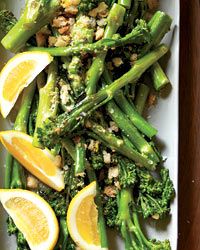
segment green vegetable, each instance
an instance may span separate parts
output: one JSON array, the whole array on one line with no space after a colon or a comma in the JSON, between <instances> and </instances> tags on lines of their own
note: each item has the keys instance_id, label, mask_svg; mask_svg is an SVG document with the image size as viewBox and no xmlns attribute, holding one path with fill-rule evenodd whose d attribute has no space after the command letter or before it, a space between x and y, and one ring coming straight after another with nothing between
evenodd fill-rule
<instances>
[{"instance_id":1,"label":"green vegetable","mask_svg":"<svg viewBox=\"0 0 200 250\"><path fill-rule=\"evenodd\" d=\"M137 249L135 250L146 249L170 250L170 244L168 240L162 241L151 240L147 239L143 232L139 223L138 215L137 210L132 193L132 189L126 188L128 189L123 189L119 191L118 198L118 214L116 223L118 226L120 230L122 236L125 242L125 249L128 250Z\"/></svg>"},{"instance_id":2,"label":"green vegetable","mask_svg":"<svg viewBox=\"0 0 200 250\"><path fill-rule=\"evenodd\" d=\"M29 51L35 51L48 52L50 55L55 56L65 56L67 57L73 55L78 55L84 53L92 53L104 51L106 52L109 48L119 47L124 46L127 44L137 44L146 43L151 41L151 37L149 33L149 30L145 21L143 20L138 20L137 25L132 31L125 36L121 38L117 39L111 38L104 38L99 41L92 43L81 44L77 44L66 47L54 47L50 48L34 47L27 47L28 52Z\"/></svg>"},{"instance_id":3,"label":"green vegetable","mask_svg":"<svg viewBox=\"0 0 200 250\"><path fill-rule=\"evenodd\" d=\"M105 52L100 54L95 57L90 68L87 73L86 80L86 91L87 95L91 95L95 93L96 91L97 84L104 70L104 64L105 58L107 53ZM104 38L112 38L112 36L116 33L118 29L123 23L123 21L125 13L125 8L118 4L114 4L111 9L109 13L109 15L107 19L107 26L104 33Z\"/></svg>"},{"instance_id":4,"label":"green vegetable","mask_svg":"<svg viewBox=\"0 0 200 250\"><path fill-rule=\"evenodd\" d=\"M33 144L35 147L39 147L41 148L42 146L39 141L37 132L38 128L42 128L43 126L44 121L48 118L53 117L56 115L58 106L58 95L56 87L57 81L57 70L58 70L57 66L57 62L55 60L49 65L48 72L47 82L45 86L39 89L39 104L37 114L35 130L34 135Z\"/></svg>"},{"instance_id":5,"label":"green vegetable","mask_svg":"<svg viewBox=\"0 0 200 250\"><path fill-rule=\"evenodd\" d=\"M156 91L160 91L163 88L168 84L170 83L169 79L168 78L161 67L159 63L155 63L151 68L151 74L153 82L153 85Z\"/></svg>"},{"instance_id":6,"label":"green vegetable","mask_svg":"<svg viewBox=\"0 0 200 250\"><path fill-rule=\"evenodd\" d=\"M138 88L137 94L135 100L135 106L139 114L142 114L144 110L146 103L150 90L150 89L147 85L143 84L140 84Z\"/></svg>"},{"instance_id":7,"label":"green vegetable","mask_svg":"<svg viewBox=\"0 0 200 250\"><path fill-rule=\"evenodd\" d=\"M60 1L58 0L26 0L25 6L21 16L17 23L14 26L2 40L1 42L4 47L8 50L12 51L13 52L18 52L34 34L51 21L56 14L60 6Z\"/></svg>"},{"instance_id":8,"label":"green vegetable","mask_svg":"<svg viewBox=\"0 0 200 250\"><path fill-rule=\"evenodd\" d=\"M13 14L13 13L7 10L1 10L0 13L0 29L2 34L5 35L10 31L17 22L17 20Z\"/></svg>"},{"instance_id":9,"label":"green vegetable","mask_svg":"<svg viewBox=\"0 0 200 250\"><path fill-rule=\"evenodd\" d=\"M118 90L125 86L126 84L133 83L137 82L137 81L146 70L168 51L168 47L164 45L161 45L153 51L149 53L145 56L137 61L133 67L125 74L121 77L108 86L105 87L95 94L85 98L79 105L73 109L71 113L64 113L58 116L56 119L46 120L43 129L39 128L37 131L39 140L43 145L48 147L54 145L57 140L58 142L60 137L69 133L73 131L85 118L87 116L93 111L104 104L111 100Z\"/></svg>"}]
</instances>

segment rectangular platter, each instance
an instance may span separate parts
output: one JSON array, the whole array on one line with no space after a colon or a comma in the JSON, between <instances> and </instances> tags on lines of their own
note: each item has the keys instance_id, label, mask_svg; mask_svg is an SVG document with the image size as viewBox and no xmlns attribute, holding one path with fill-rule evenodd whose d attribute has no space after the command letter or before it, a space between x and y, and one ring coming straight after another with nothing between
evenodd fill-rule
<instances>
[{"instance_id":1,"label":"rectangular platter","mask_svg":"<svg viewBox=\"0 0 200 250\"><path fill-rule=\"evenodd\" d=\"M178 226L178 188L177 190L178 184L178 112L179 108L178 105L179 95L178 97L179 89L179 26L180 8L178 0L160 0L161 4L161 9L169 14L173 19L172 29L171 30L163 41L170 45L171 52L166 65L166 72L172 84L172 88L162 93L156 107L152 108L149 115L150 123L151 121L159 131L157 139L159 144L162 145L162 150L163 156L167 158L165 165L169 168L171 177L174 183L176 190L176 197L172 203L171 217L161 223L149 221L147 227L147 233L151 238L166 239L170 239L172 250L177 250ZM6 215L1 206L0 209L0 250L12 250L16 249L15 238L7 236L6 227ZM8 0L4 1L0 0L0 9L7 8L13 11L16 16L19 16L22 7L24 2L23 0ZM1 144L0 146L0 187L3 187L5 160L6 153ZM111 231L109 237L112 245L111 250L122 250L124 249L120 239L118 237L115 241ZM8 53L0 46L0 70L11 55ZM10 129L10 126L9 122L4 120L0 116L0 131Z\"/></svg>"}]
</instances>

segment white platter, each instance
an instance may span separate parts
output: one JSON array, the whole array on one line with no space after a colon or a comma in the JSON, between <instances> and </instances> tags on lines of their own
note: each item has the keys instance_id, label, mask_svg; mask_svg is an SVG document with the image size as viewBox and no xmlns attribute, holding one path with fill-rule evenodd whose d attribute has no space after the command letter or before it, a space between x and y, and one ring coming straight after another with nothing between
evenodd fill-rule
<instances>
[{"instance_id":1,"label":"white platter","mask_svg":"<svg viewBox=\"0 0 200 250\"><path fill-rule=\"evenodd\" d=\"M172 84L172 88L167 95L165 94L160 98L157 106L151 110L150 120L157 128L159 132L158 135L158 140L163 146L162 155L168 158L165 164L170 170L170 174L176 189L176 197L172 205L171 216L168 220L161 223L155 222L154 223L150 222L147 227L147 232L150 237L161 239L170 239L172 250L177 250L178 226L178 206L177 202L178 200L177 196L178 178L178 111L179 73L179 17L180 15L179 0L160 0L161 4L161 9L168 13L173 19L172 30L169 32L164 41L171 46L171 54L166 67L167 76L168 75ZM15 238L7 236L6 227L6 215L1 206L0 209L0 250L16 250ZM16 16L19 16L20 11L24 1L22 0L0 0L0 8L8 8L14 12ZM0 144L0 187L3 187L3 181L5 162L5 151ZM6 62L10 55L0 46L0 69L5 62ZM0 117L0 130L5 130L10 128L9 123ZM124 248L119 238L117 244L113 244L112 250L123 250ZM110 241L113 242L113 237Z\"/></svg>"}]
</instances>

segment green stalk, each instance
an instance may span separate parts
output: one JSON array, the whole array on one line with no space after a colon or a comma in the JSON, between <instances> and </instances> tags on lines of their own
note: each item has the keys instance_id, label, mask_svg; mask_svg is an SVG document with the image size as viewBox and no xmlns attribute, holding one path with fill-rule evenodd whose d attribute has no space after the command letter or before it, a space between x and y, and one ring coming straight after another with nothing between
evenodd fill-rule
<instances>
[{"instance_id":1,"label":"green stalk","mask_svg":"<svg viewBox=\"0 0 200 250\"><path fill-rule=\"evenodd\" d=\"M31 106L33 98L35 91L35 82L31 84L26 88L24 90L20 109L17 116L14 126L14 130L26 133L27 132L28 122ZM12 169L12 175L10 182L10 188L25 188L26 186L26 182L25 173L23 168L19 162L17 160L13 159L12 165L8 165L13 168ZM8 160L8 164L10 164L12 160ZM7 172L10 172L11 174L10 170ZM5 174L8 175L8 173ZM8 176L5 177L8 178Z\"/></svg>"},{"instance_id":2,"label":"green stalk","mask_svg":"<svg viewBox=\"0 0 200 250\"><path fill-rule=\"evenodd\" d=\"M87 73L86 82L86 93L88 96L94 94L96 91L97 84L104 70L104 64L105 58L107 53L105 52L100 54L95 58L94 58L93 62L90 68ZM109 13L109 15L107 19L107 26L104 34L104 38L112 38L112 36L116 33L118 29L123 23L123 21L125 13L125 8L118 4L114 4L111 9Z\"/></svg>"},{"instance_id":3,"label":"green stalk","mask_svg":"<svg viewBox=\"0 0 200 250\"><path fill-rule=\"evenodd\" d=\"M129 14L128 19L127 31L130 31L134 26L134 22L136 19L138 15L139 0L134 0L133 4L132 2L132 7Z\"/></svg>"},{"instance_id":4,"label":"green stalk","mask_svg":"<svg viewBox=\"0 0 200 250\"><path fill-rule=\"evenodd\" d=\"M62 145L72 158L75 162L76 160L76 150L74 144L72 140L66 137L62 140Z\"/></svg>"},{"instance_id":5,"label":"green stalk","mask_svg":"<svg viewBox=\"0 0 200 250\"><path fill-rule=\"evenodd\" d=\"M58 241L56 245L55 249L64 250L66 250L67 249L69 234L67 226L66 218L64 217L60 217L59 223L60 227L60 233Z\"/></svg>"},{"instance_id":6,"label":"green stalk","mask_svg":"<svg viewBox=\"0 0 200 250\"><path fill-rule=\"evenodd\" d=\"M152 38L151 42L143 46L143 47L140 53L140 57L144 56L153 46L157 46L161 41L165 35L170 29L172 21L171 17L166 14L166 13L159 11L157 11L151 19L148 24L148 25L150 29L151 38Z\"/></svg>"},{"instance_id":7,"label":"green stalk","mask_svg":"<svg viewBox=\"0 0 200 250\"><path fill-rule=\"evenodd\" d=\"M11 180L12 174L13 158L11 154L9 153L7 153L6 160L5 176L5 178L4 185L5 189L9 189L10 187Z\"/></svg>"},{"instance_id":8,"label":"green stalk","mask_svg":"<svg viewBox=\"0 0 200 250\"><path fill-rule=\"evenodd\" d=\"M101 248L104 249L108 249L108 242L106 228L104 216L103 211L101 198L100 191L97 180L96 175L94 169L89 166L89 164L87 164L87 174L89 178L90 183L93 183L91 182L96 181L96 192L95 202L97 206L98 212L98 227L100 235Z\"/></svg>"},{"instance_id":9,"label":"green stalk","mask_svg":"<svg viewBox=\"0 0 200 250\"><path fill-rule=\"evenodd\" d=\"M168 84L170 83L169 79L168 78L161 67L159 63L155 63L151 68L151 74L153 81L153 85L156 91L160 91L163 88Z\"/></svg>"},{"instance_id":10,"label":"green stalk","mask_svg":"<svg viewBox=\"0 0 200 250\"><path fill-rule=\"evenodd\" d=\"M75 128L76 129L83 120L95 110L106 103L111 100L118 90L122 88L126 85L130 83L136 83L141 76L145 71L168 51L168 47L165 45L160 45L160 46L143 57L143 58L139 59L129 71L121 77L95 94L85 98L82 102L77 105L71 113L65 113L60 115L53 121L47 120L44 129L40 130L40 140L47 146L51 146L49 145L55 144L55 140L58 140L60 136L62 136L72 132Z\"/></svg>"},{"instance_id":11,"label":"green stalk","mask_svg":"<svg viewBox=\"0 0 200 250\"><path fill-rule=\"evenodd\" d=\"M98 137L94 139L98 139L97 138L104 144L108 147L115 150L121 154L127 157L135 162L140 166L143 166L149 169L155 169L155 163L151 160L147 159L146 157L142 155L132 148L131 148L121 139L117 137L112 133L111 133L101 126L97 124L90 120L86 124L87 127L95 133ZM89 134L92 136L93 138L93 134Z\"/></svg>"},{"instance_id":12,"label":"green stalk","mask_svg":"<svg viewBox=\"0 0 200 250\"><path fill-rule=\"evenodd\" d=\"M122 90L119 90L116 94L114 98L116 103L118 104L121 109L127 116L136 128L139 130L148 137L150 138L156 135L157 134L157 130L146 121L137 111L133 103L129 103L129 102L124 95ZM112 79L108 71L106 69L104 72L104 79L106 82L106 84L110 84L112 83Z\"/></svg>"},{"instance_id":13,"label":"green stalk","mask_svg":"<svg viewBox=\"0 0 200 250\"><path fill-rule=\"evenodd\" d=\"M22 49L26 42L38 31L44 26L49 23L50 20L55 16L57 11L60 7L60 1L58 0L45 1L43 0L26 0L24 10L19 20L3 39L1 42L2 44L6 49L11 51L15 53Z\"/></svg>"},{"instance_id":14,"label":"green stalk","mask_svg":"<svg viewBox=\"0 0 200 250\"><path fill-rule=\"evenodd\" d=\"M144 110L146 103L150 90L150 89L147 85L143 84L140 84L139 86L135 100L135 105L136 109L140 115L141 114L142 114Z\"/></svg>"},{"instance_id":15,"label":"green stalk","mask_svg":"<svg viewBox=\"0 0 200 250\"><path fill-rule=\"evenodd\" d=\"M60 56L67 57L72 56L79 55L83 53L92 53L90 54L102 52L106 53L109 48L112 48L124 46L128 44L137 44L149 41L151 40L150 36L148 33L148 29L146 24L144 20L139 20L138 25L129 33L125 36L121 38L117 39L109 38L111 39L105 38L102 39L102 40L92 43L81 44L68 46L69 47L54 47L50 48L38 47L26 47L27 51L35 51L46 52L55 57L56 56ZM67 60L67 67L69 67L69 63Z\"/></svg>"},{"instance_id":16,"label":"green stalk","mask_svg":"<svg viewBox=\"0 0 200 250\"><path fill-rule=\"evenodd\" d=\"M130 9L131 7L131 2L133 1L129 0L118 0L118 4L121 5L127 9Z\"/></svg>"},{"instance_id":17,"label":"green stalk","mask_svg":"<svg viewBox=\"0 0 200 250\"><path fill-rule=\"evenodd\" d=\"M156 163L160 162L159 161L159 159L151 146L138 131L130 122L126 115L125 115L115 103L114 101L110 101L107 105L107 107L106 108L109 115L112 119L118 126L122 131L130 140L138 150L140 153L145 155L150 159Z\"/></svg>"},{"instance_id":18,"label":"green stalk","mask_svg":"<svg viewBox=\"0 0 200 250\"><path fill-rule=\"evenodd\" d=\"M79 141L76 145L76 152L75 169L75 176L79 176L79 175L81 176L85 174L86 162L86 151L84 142L82 138L80 138L80 143Z\"/></svg>"},{"instance_id":19,"label":"green stalk","mask_svg":"<svg viewBox=\"0 0 200 250\"><path fill-rule=\"evenodd\" d=\"M37 132L38 128L42 128L43 124L46 119L51 117L55 117L55 116L57 112L58 100L53 100L52 102L53 97L55 97L56 88L57 80L57 72L58 68L57 63L55 60L49 65L48 72L47 82L44 87L39 89L39 103L35 129L33 141L33 146L41 148L42 146L38 139L38 134Z\"/></svg>"}]
</instances>

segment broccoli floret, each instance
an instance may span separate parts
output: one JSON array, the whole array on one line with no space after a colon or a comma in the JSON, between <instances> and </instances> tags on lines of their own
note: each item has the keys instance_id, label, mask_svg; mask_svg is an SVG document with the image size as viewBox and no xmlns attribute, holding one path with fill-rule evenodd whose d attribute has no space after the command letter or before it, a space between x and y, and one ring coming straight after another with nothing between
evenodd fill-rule
<instances>
[{"instance_id":1,"label":"broccoli floret","mask_svg":"<svg viewBox=\"0 0 200 250\"><path fill-rule=\"evenodd\" d=\"M96 152L98 153L94 152L91 152L91 162L92 166L95 170L99 170L103 168L105 164L104 161L102 152Z\"/></svg>"},{"instance_id":2,"label":"broccoli floret","mask_svg":"<svg viewBox=\"0 0 200 250\"><path fill-rule=\"evenodd\" d=\"M17 20L12 12L11 12L7 10L1 10L0 13L0 29L2 34L5 35L10 31L17 22Z\"/></svg>"},{"instance_id":3,"label":"broccoli floret","mask_svg":"<svg viewBox=\"0 0 200 250\"><path fill-rule=\"evenodd\" d=\"M97 7L97 6L100 1L101 0L89 0L91 1L85 0L81 0L81 1L78 7L79 11L79 12L86 13L93 9L93 8Z\"/></svg>"},{"instance_id":4,"label":"broccoli floret","mask_svg":"<svg viewBox=\"0 0 200 250\"><path fill-rule=\"evenodd\" d=\"M136 184L137 180L137 174L136 170L137 168L134 162L130 161L131 160L119 158L118 163L119 161L119 182L121 187L126 188L133 186L132 187Z\"/></svg>"},{"instance_id":5,"label":"broccoli floret","mask_svg":"<svg viewBox=\"0 0 200 250\"><path fill-rule=\"evenodd\" d=\"M23 13L18 21L14 26L3 39L2 42L1 40L3 46L7 49L15 53L19 51L34 34L38 31L44 26L49 23L52 18L56 15L56 13L60 6L60 1L58 0L26 0L26 2Z\"/></svg>"},{"instance_id":6,"label":"broccoli floret","mask_svg":"<svg viewBox=\"0 0 200 250\"><path fill-rule=\"evenodd\" d=\"M121 234L125 242L125 249L139 249L170 250L170 244L168 240L162 242L160 241L147 239L143 232L142 231L139 221L137 211L131 189L123 189L119 192L118 197L118 210L117 223L119 228L121 232Z\"/></svg>"},{"instance_id":7,"label":"broccoli floret","mask_svg":"<svg viewBox=\"0 0 200 250\"><path fill-rule=\"evenodd\" d=\"M138 204L140 207L144 218L152 217L156 219L162 218L166 216L166 215L170 213L170 203L173 198L174 198L175 192L174 187L169 175L169 170L165 168L161 168L160 173L160 180L154 177L147 171L142 170L138 171L140 180L139 189Z\"/></svg>"},{"instance_id":8,"label":"broccoli floret","mask_svg":"<svg viewBox=\"0 0 200 250\"><path fill-rule=\"evenodd\" d=\"M104 195L102 200L103 202L103 211L105 219L107 226L112 228L116 226L117 216L118 212L117 199L113 197L109 197L105 195Z\"/></svg>"},{"instance_id":9,"label":"broccoli floret","mask_svg":"<svg viewBox=\"0 0 200 250\"><path fill-rule=\"evenodd\" d=\"M57 216L66 216L67 206L66 198L66 194L63 190L63 192L57 192L54 190L42 184L41 184L38 191L40 196L46 200L52 208Z\"/></svg>"}]
</instances>

